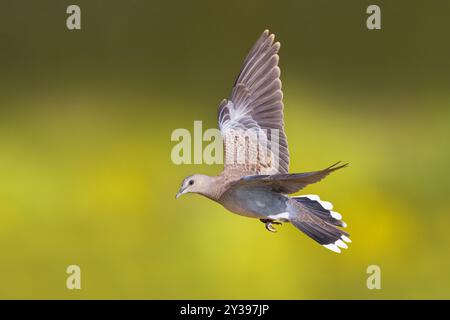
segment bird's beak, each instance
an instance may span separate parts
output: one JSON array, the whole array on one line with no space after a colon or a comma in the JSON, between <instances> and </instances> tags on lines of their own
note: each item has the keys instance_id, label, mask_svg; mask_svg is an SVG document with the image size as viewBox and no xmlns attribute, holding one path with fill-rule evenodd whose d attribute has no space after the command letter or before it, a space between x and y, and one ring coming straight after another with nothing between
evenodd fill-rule
<instances>
[{"instance_id":1,"label":"bird's beak","mask_svg":"<svg viewBox=\"0 0 450 320\"><path fill-rule=\"evenodd\" d=\"M176 200L177 199L182 195L185 193L185 189L181 189L177 192L176 196Z\"/></svg>"}]
</instances>

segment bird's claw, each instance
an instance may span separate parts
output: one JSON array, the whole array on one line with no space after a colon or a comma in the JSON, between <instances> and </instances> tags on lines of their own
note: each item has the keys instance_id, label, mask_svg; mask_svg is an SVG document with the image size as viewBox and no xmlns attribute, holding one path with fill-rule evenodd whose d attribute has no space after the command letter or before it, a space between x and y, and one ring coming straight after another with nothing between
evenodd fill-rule
<instances>
[{"instance_id":1,"label":"bird's claw","mask_svg":"<svg viewBox=\"0 0 450 320\"><path fill-rule=\"evenodd\" d=\"M280 224L282 223L271 220L265 219L261 219L261 223L262 221L265 225L265 227L268 231L276 233L277 231L273 225L282 225Z\"/></svg>"},{"instance_id":2,"label":"bird's claw","mask_svg":"<svg viewBox=\"0 0 450 320\"><path fill-rule=\"evenodd\" d=\"M266 229L271 232L275 232L274 233L278 231L273 227L272 223L268 222L270 223L266 223L265 226Z\"/></svg>"}]
</instances>

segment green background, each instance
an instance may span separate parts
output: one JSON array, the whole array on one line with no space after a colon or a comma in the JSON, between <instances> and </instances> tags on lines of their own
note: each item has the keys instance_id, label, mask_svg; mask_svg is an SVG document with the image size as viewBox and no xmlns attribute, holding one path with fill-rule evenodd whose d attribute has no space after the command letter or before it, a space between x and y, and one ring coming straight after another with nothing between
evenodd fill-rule
<instances>
[{"instance_id":1,"label":"green background","mask_svg":"<svg viewBox=\"0 0 450 320\"><path fill-rule=\"evenodd\" d=\"M98 1L34 1L0 0L0 298L178 298L313 299L450 298L450 235L449 231L450 99L450 2L444 1ZM174 197L184 176L199 172L218 175L222 166L192 165L175 166L171 160L171 132L177 128L193 129L193 120L202 120L204 129L215 127L218 103L227 96L244 57L263 29L270 29L281 43L280 61L285 99L285 121L291 156L291 172L318 170L342 159L351 166L304 190L333 202L337 211L343 214L354 243L341 256L322 248L290 225L284 224L275 235L267 232L260 222L235 215L203 197L188 195L175 201ZM82 31L66 30L66 6L76 3L82 8ZM382 12L382 30L369 31L366 27L366 7L378 3ZM72 263L81 266L82 290L66 290L66 267ZM366 268L373 264L381 266L382 290L368 290Z\"/></svg>"}]
</instances>

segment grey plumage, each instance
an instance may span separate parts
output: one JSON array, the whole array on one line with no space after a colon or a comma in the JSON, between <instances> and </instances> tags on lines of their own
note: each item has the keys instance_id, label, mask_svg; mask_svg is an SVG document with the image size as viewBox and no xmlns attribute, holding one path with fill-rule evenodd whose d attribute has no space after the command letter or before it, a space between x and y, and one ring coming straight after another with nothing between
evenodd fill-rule
<instances>
[{"instance_id":1,"label":"grey plumage","mask_svg":"<svg viewBox=\"0 0 450 320\"><path fill-rule=\"evenodd\" d=\"M340 248L348 248L344 242L350 242L349 235L339 228L347 226L340 219L340 214L333 212L331 203L323 201L316 195L293 197L287 196L302 189L308 185L320 181L332 172L347 166L337 163L323 170L305 173L289 174L289 150L284 130L283 107L278 52L281 44L274 42L274 35L265 30L248 54L235 81L230 98L222 101L218 111L218 121L224 145L224 169L220 175L212 177L198 174L185 178L176 198L185 193L198 193L221 204L229 210L240 215L260 219L269 231L275 231L272 225L280 222L289 222L320 244L335 252L340 252Z\"/></svg>"}]
</instances>

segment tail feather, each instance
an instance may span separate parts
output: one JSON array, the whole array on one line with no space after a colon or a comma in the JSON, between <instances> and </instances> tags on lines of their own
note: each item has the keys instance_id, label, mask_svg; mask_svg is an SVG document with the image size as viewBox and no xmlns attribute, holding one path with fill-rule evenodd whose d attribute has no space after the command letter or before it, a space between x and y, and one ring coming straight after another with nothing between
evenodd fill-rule
<instances>
[{"instance_id":1,"label":"tail feather","mask_svg":"<svg viewBox=\"0 0 450 320\"><path fill-rule=\"evenodd\" d=\"M289 217L292 224L314 240L328 249L340 253L340 248L346 249L348 247L346 243L350 243L349 234L339 228L345 226L345 223L337 219L340 215L332 211L332 203L321 201L318 196L303 196L292 198Z\"/></svg>"},{"instance_id":2,"label":"tail feather","mask_svg":"<svg viewBox=\"0 0 450 320\"><path fill-rule=\"evenodd\" d=\"M332 210L333 206L331 202L321 200L318 195L303 195L305 196L291 197L296 201L307 207L311 213L332 224L336 226L343 227L345 228L347 226L345 222L340 219L342 219L342 215Z\"/></svg>"}]
</instances>

